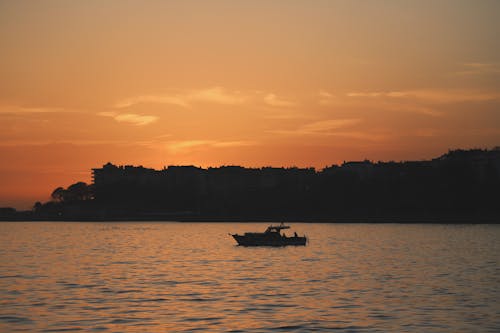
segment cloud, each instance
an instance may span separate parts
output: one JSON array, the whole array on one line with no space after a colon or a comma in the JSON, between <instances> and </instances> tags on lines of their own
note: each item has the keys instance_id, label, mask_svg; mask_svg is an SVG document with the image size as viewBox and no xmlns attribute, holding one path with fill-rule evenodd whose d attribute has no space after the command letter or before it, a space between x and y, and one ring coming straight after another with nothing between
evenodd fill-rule
<instances>
[{"instance_id":1,"label":"cloud","mask_svg":"<svg viewBox=\"0 0 500 333\"><path fill-rule=\"evenodd\" d=\"M166 104L176 105L182 107L189 107L189 105L182 96L168 95L141 95L143 96L138 96L131 98L125 99L118 102L113 106L116 108L126 108L135 105L143 103Z\"/></svg>"},{"instance_id":2,"label":"cloud","mask_svg":"<svg viewBox=\"0 0 500 333\"><path fill-rule=\"evenodd\" d=\"M486 101L495 100L500 98L500 93L494 92L488 92L464 90L414 90L416 91L399 92L399 96L393 94L388 97L404 97L420 99L426 101L439 104L444 103L473 102L481 102Z\"/></svg>"},{"instance_id":3,"label":"cloud","mask_svg":"<svg viewBox=\"0 0 500 333\"><path fill-rule=\"evenodd\" d=\"M301 126L294 130L273 130L267 132L279 134L294 135L319 135L326 136L335 135L338 129L354 126L362 121L358 118L353 118L351 119L332 119L319 121L305 124Z\"/></svg>"},{"instance_id":4,"label":"cloud","mask_svg":"<svg viewBox=\"0 0 500 333\"><path fill-rule=\"evenodd\" d=\"M183 153L187 153L200 148L224 148L237 147L252 146L257 144L253 141L229 141L207 140L185 140L183 141L174 141L168 142L166 146L168 151L173 154Z\"/></svg>"},{"instance_id":5,"label":"cloud","mask_svg":"<svg viewBox=\"0 0 500 333\"><path fill-rule=\"evenodd\" d=\"M496 74L500 74L500 68L498 64L492 63L469 62L471 63L465 63L461 64L462 70L456 72L453 74L466 76L469 75L473 75Z\"/></svg>"},{"instance_id":6,"label":"cloud","mask_svg":"<svg viewBox=\"0 0 500 333\"><path fill-rule=\"evenodd\" d=\"M32 146L62 145L86 146L89 145L125 145L129 146L137 143L136 142L119 140L99 140L75 139L59 140L61 139L53 140L46 139L34 140L27 140L23 139L19 140L13 139L15 140L4 140L0 141L0 147L9 147Z\"/></svg>"},{"instance_id":7,"label":"cloud","mask_svg":"<svg viewBox=\"0 0 500 333\"><path fill-rule=\"evenodd\" d=\"M298 110L291 112L288 111L284 112L281 110L274 110L263 116L263 118L267 119L278 120L282 120L310 118L310 115L305 114L299 110Z\"/></svg>"},{"instance_id":8,"label":"cloud","mask_svg":"<svg viewBox=\"0 0 500 333\"><path fill-rule=\"evenodd\" d=\"M74 112L69 110L61 108L39 107L24 107L12 105L3 105L5 106L0 106L0 114L16 115L29 114L49 113L68 112Z\"/></svg>"},{"instance_id":9,"label":"cloud","mask_svg":"<svg viewBox=\"0 0 500 333\"><path fill-rule=\"evenodd\" d=\"M377 97L386 95L386 93L378 92L351 92L346 94L349 97Z\"/></svg>"},{"instance_id":10,"label":"cloud","mask_svg":"<svg viewBox=\"0 0 500 333\"><path fill-rule=\"evenodd\" d=\"M292 102L284 99L278 98L275 94L271 93L268 93L264 98L264 102L269 105L271 106L278 107L291 107L295 106L295 103Z\"/></svg>"},{"instance_id":11,"label":"cloud","mask_svg":"<svg viewBox=\"0 0 500 333\"><path fill-rule=\"evenodd\" d=\"M193 91L186 97L190 101L196 101L230 105L241 104L245 102L246 98L242 93L236 91L231 92L221 87L213 87L206 89Z\"/></svg>"},{"instance_id":12,"label":"cloud","mask_svg":"<svg viewBox=\"0 0 500 333\"><path fill-rule=\"evenodd\" d=\"M206 140L188 140L184 141L175 141L167 143L167 149L172 153L176 153L189 151L197 147L209 145L214 143L216 141Z\"/></svg>"},{"instance_id":13,"label":"cloud","mask_svg":"<svg viewBox=\"0 0 500 333\"><path fill-rule=\"evenodd\" d=\"M178 106L185 108L191 107L193 103L199 102L232 105L241 104L245 102L247 96L237 91L230 91L222 87L212 87L204 89L186 91L182 93L173 94L143 95L125 99L117 102L114 106L116 108L124 108L143 103L166 104Z\"/></svg>"},{"instance_id":14,"label":"cloud","mask_svg":"<svg viewBox=\"0 0 500 333\"><path fill-rule=\"evenodd\" d=\"M392 136L386 133L373 131L367 132L369 131L338 131L340 132L331 133L332 136L341 137L352 139L361 140L365 141L378 142L390 139Z\"/></svg>"},{"instance_id":15,"label":"cloud","mask_svg":"<svg viewBox=\"0 0 500 333\"><path fill-rule=\"evenodd\" d=\"M352 92L345 94L349 97L356 98L374 98L397 99L409 99L438 104L442 104L464 102L479 102L500 99L500 93L496 92L487 92L471 90L408 90L406 91L394 91L384 92L380 91L370 92Z\"/></svg>"},{"instance_id":16,"label":"cloud","mask_svg":"<svg viewBox=\"0 0 500 333\"><path fill-rule=\"evenodd\" d=\"M353 119L334 119L315 122L307 124L301 127L298 131L305 133L305 134L324 133L330 132L337 129L354 125L360 122L360 119L355 118Z\"/></svg>"},{"instance_id":17,"label":"cloud","mask_svg":"<svg viewBox=\"0 0 500 333\"><path fill-rule=\"evenodd\" d=\"M334 95L324 90L320 90L318 93L318 104L326 106L331 105L335 102L336 98Z\"/></svg>"},{"instance_id":18,"label":"cloud","mask_svg":"<svg viewBox=\"0 0 500 333\"><path fill-rule=\"evenodd\" d=\"M443 116L443 112L430 107L417 105L413 103L408 103L393 102L389 103L382 103L382 109L397 112L407 112L420 114L433 117L439 117Z\"/></svg>"},{"instance_id":19,"label":"cloud","mask_svg":"<svg viewBox=\"0 0 500 333\"><path fill-rule=\"evenodd\" d=\"M142 126L150 124L158 120L158 117L149 115L142 115L127 113L122 114L114 112L101 112L97 115L113 118L115 121L120 122L128 123L139 126Z\"/></svg>"},{"instance_id":20,"label":"cloud","mask_svg":"<svg viewBox=\"0 0 500 333\"><path fill-rule=\"evenodd\" d=\"M252 146L256 145L256 142L254 141L219 141L212 144L213 147L221 148L232 147L237 147Z\"/></svg>"},{"instance_id":21,"label":"cloud","mask_svg":"<svg viewBox=\"0 0 500 333\"><path fill-rule=\"evenodd\" d=\"M182 92L161 94L141 95L121 100L117 102L112 106L115 108L127 108L142 103L165 104L172 105L184 108L190 108L199 103L205 103L225 105L241 105L251 103L259 105L263 103L268 106L279 108L291 107L296 106L296 103L279 97L273 93L267 93L259 90L242 92L235 90L231 90L218 86L203 89L193 90L187 90Z\"/></svg>"}]
</instances>

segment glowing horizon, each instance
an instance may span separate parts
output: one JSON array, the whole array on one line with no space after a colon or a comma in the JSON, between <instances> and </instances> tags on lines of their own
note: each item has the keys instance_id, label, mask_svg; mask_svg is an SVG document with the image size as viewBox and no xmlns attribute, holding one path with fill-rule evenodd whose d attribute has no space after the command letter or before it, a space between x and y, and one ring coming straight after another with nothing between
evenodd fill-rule
<instances>
[{"instance_id":1,"label":"glowing horizon","mask_svg":"<svg viewBox=\"0 0 500 333\"><path fill-rule=\"evenodd\" d=\"M217 166L230 164L251 167L274 166L323 167L349 160L416 160L437 157L449 149L490 148L500 145L500 46L497 42L500 29L496 14L500 11L500 2L442 1L438 3L354 1L276 1L269 3L221 1L121 2L12 1L0 3L0 156L0 206L29 207L36 201L46 201L54 188L80 181L90 182L90 169L107 163L140 165L157 169L167 165Z\"/></svg>"}]
</instances>

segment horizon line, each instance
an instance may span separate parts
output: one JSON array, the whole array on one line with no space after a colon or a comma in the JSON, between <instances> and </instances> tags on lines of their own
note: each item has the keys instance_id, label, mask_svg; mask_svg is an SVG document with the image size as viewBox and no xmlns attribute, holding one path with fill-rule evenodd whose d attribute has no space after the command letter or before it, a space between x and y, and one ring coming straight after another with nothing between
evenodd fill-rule
<instances>
[{"instance_id":1,"label":"horizon line","mask_svg":"<svg viewBox=\"0 0 500 333\"><path fill-rule=\"evenodd\" d=\"M170 167L191 167L208 170L208 169L228 167L236 167L250 169L263 169L267 168L286 169L306 169L323 170L330 167L337 166L341 166L348 163L352 163L369 162L373 164L384 163L395 163L418 162L432 161L440 158L452 152L467 152L474 151L489 152L500 151L500 145L489 148L475 148L463 149L465 148L448 149L447 152L429 159L422 159L380 160L376 161L368 158L357 160L343 160L343 162L338 164L334 163L328 165L323 168L319 168L311 166L300 167L296 165L280 166L267 165L257 166L248 166L233 164L223 164L216 166L205 166L205 167L193 164L177 164L163 165L163 169L158 170L152 167L148 167L143 165L123 164L116 164L110 161L104 164L100 167L91 168L91 170L100 169L109 164L118 168L131 167L149 169L157 171L160 171Z\"/></svg>"}]
</instances>

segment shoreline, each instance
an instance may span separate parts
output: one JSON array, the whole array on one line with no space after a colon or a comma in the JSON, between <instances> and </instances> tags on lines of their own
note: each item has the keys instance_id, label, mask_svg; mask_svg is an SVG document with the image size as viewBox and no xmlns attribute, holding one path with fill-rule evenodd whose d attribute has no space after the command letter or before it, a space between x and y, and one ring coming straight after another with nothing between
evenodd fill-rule
<instances>
[{"instance_id":1,"label":"shoreline","mask_svg":"<svg viewBox=\"0 0 500 333\"><path fill-rule=\"evenodd\" d=\"M267 218L237 217L201 217L197 216L189 217L134 217L130 216L126 217L77 217L69 218L67 217L61 218L54 217L32 218L21 217L0 217L0 222L162 222L185 223L215 223L219 222L230 223L273 223L277 222L294 223L341 223L356 224L360 223L381 224L484 224L500 224L500 217L496 216L464 216L460 217L454 216L426 217L391 216L385 217L333 217L303 218Z\"/></svg>"}]
</instances>

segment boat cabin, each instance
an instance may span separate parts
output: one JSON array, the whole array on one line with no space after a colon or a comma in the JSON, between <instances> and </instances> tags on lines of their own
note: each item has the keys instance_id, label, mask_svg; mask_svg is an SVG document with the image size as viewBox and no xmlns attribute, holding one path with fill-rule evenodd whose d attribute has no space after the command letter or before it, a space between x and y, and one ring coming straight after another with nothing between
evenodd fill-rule
<instances>
[{"instance_id":1,"label":"boat cabin","mask_svg":"<svg viewBox=\"0 0 500 333\"><path fill-rule=\"evenodd\" d=\"M289 226L285 226L283 223L277 226L271 225L267 228L265 232L268 233L274 233L272 232L281 233L279 232L284 229L288 229L291 227Z\"/></svg>"}]
</instances>

